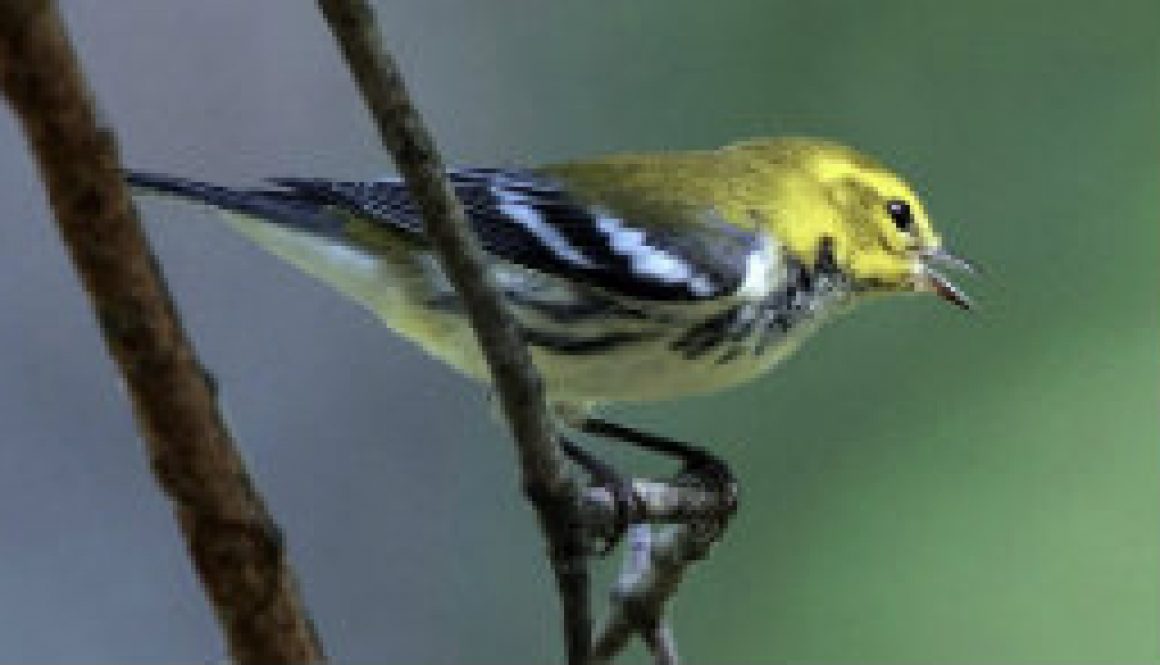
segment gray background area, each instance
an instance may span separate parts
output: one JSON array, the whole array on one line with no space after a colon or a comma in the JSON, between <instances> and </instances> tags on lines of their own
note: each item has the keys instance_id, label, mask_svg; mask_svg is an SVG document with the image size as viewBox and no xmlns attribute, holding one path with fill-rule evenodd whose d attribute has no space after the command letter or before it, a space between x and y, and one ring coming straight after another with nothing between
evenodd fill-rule
<instances>
[{"instance_id":1,"label":"gray background area","mask_svg":"<svg viewBox=\"0 0 1160 665\"><path fill-rule=\"evenodd\" d=\"M983 307L970 317L925 297L877 303L832 326L772 376L725 395L619 411L623 420L685 438L716 441L744 482L744 506L727 541L688 582L674 616L688 662L857 661L1139 662L1160 660L1160 490L1157 442L1157 254L1160 250L1160 5L1151 0L1090 2L720 2L653 0L608 3L452 0L380 2L384 28L450 161L463 164L532 163L615 150L706 147L753 135L817 134L856 144L912 177L952 244L988 269L971 288ZM530 512L518 494L512 453L477 389L384 331L369 315L239 239L201 211L151 203L141 206L169 281L200 351L223 387L226 406L254 473L282 524L308 600L330 653L339 661L540 663L559 654L556 605ZM120 388L47 215L41 189L12 117L0 116L0 661L192 662L220 658L224 652L165 505L153 486ZM128 165L239 184L270 175L371 176L389 168L312 2L264 0L62 1L108 121L117 129ZM605 585L615 560L598 566Z\"/></svg>"}]
</instances>

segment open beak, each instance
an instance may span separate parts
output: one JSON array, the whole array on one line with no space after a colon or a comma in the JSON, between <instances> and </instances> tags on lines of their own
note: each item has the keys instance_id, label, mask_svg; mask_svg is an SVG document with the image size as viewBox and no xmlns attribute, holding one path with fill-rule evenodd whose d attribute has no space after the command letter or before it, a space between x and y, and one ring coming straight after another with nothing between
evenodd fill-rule
<instances>
[{"instance_id":1,"label":"open beak","mask_svg":"<svg viewBox=\"0 0 1160 665\"><path fill-rule=\"evenodd\" d=\"M964 310L971 310L972 304L968 296L959 288L942 272L939 268L950 268L959 270L973 275L978 272L974 265L968 261L947 252L941 248L921 253L920 284L940 297Z\"/></svg>"}]
</instances>

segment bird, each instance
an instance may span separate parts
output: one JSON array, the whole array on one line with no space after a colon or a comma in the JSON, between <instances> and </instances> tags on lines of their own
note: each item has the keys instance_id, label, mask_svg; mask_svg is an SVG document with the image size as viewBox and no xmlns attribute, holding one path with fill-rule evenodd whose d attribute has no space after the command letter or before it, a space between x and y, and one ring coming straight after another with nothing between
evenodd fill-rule
<instances>
[{"instance_id":1,"label":"bird","mask_svg":"<svg viewBox=\"0 0 1160 665\"><path fill-rule=\"evenodd\" d=\"M826 139L792 137L743 140L716 149L616 154L533 167L477 167L448 169L447 176L486 257L488 269L542 376L546 397L561 427L627 442L669 454L731 480L727 464L707 449L599 419L602 405L668 400L717 391L752 381L778 365L824 324L865 301L892 294L931 293L965 310L972 306L968 296L947 276L947 270L973 271L972 264L946 249L914 189L882 163L852 148ZM389 328L462 373L486 383L489 374L463 306L428 242L421 214L401 177L357 181L307 177L270 178L261 187L228 187L170 175L132 171L125 176L137 192L176 198L217 209L233 229L373 312ZM607 477L609 471L570 442L566 450L592 473Z\"/></svg>"}]
</instances>

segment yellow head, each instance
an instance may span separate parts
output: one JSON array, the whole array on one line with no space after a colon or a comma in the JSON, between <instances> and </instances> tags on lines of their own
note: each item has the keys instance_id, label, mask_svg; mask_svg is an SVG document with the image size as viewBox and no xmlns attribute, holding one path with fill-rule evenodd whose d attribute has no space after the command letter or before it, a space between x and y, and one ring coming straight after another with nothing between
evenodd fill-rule
<instances>
[{"instance_id":1,"label":"yellow head","mask_svg":"<svg viewBox=\"0 0 1160 665\"><path fill-rule=\"evenodd\" d=\"M795 138L751 140L724 148L740 158L746 169L765 175L756 179L761 185L747 193L750 214L757 216L792 253L809 265L828 260L850 278L858 291L870 292L931 291L965 309L970 306L967 297L937 270L942 265L970 270L970 265L945 251L918 196L901 178L870 158L844 146L823 140Z\"/></svg>"}]
</instances>

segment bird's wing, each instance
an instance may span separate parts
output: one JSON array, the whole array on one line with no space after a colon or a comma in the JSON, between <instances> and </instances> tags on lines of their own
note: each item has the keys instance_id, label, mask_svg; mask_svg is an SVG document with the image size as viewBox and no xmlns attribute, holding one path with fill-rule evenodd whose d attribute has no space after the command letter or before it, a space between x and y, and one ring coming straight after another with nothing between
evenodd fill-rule
<instances>
[{"instance_id":1,"label":"bird's wing","mask_svg":"<svg viewBox=\"0 0 1160 665\"><path fill-rule=\"evenodd\" d=\"M612 197L581 198L571 193L563 178L545 172L515 169L463 169L449 172L451 182L484 249L499 259L544 273L562 277L635 299L675 301L704 300L728 296L736 291L746 278L747 258L764 247L757 233L727 223L711 210L658 204L650 209L647 201L636 201L630 210ZM277 195L299 204L318 204L369 221L377 228L404 233L422 242L424 231L421 216L401 179L358 182L284 178L270 180L285 189ZM677 217L697 215L696 224Z\"/></svg>"}]
</instances>

